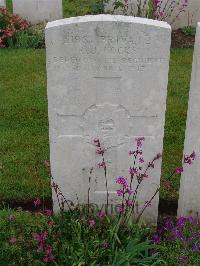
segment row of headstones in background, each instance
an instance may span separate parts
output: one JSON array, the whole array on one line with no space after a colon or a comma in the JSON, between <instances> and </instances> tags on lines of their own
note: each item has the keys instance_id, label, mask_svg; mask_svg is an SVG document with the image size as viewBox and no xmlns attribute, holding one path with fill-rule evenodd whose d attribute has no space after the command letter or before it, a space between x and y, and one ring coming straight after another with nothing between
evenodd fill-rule
<instances>
[{"instance_id":1,"label":"row of headstones in background","mask_svg":"<svg viewBox=\"0 0 200 266\"><path fill-rule=\"evenodd\" d=\"M178 4L178 2L181 4L176 7L178 8L174 8L172 12L172 16L166 17L166 21L171 24L173 21L172 28L174 29L183 28L181 27L188 26L192 26L196 27L197 22L200 21L200 1L198 0L190 0L188 1L182 0L180 1L176 1ZM130 15L135 14L137 10L138 0L128 0L129 8L127 13ZM114 0L110 0L108 4L106 5L105 10L105 11L109 12L113 12L113 10L115 14L123 14L123 11L118 8L118 9L114 11L114 7L113 6ZM172 0L163 0L159 2L161 2L161 6L162 6L161 10L165 10L165 12L169 12L170 14L170 8L165 8L167 3L167 7L169 7L171 1L172 2L176 2ZM186 3L188 7L185 7L183 13L182 11L180 15L180 7ZM141 0L141 4L142 8L144 2L148 3L147 2L146 0ZM177 14L179 14L178 18L176 19Z\"/></svg>"},{"instance_id":2,"label":"row of headstones in background","mask_svg":"<svg viewBox=\"0 0 200 266\"><path fill-rule=\"evenodd\" d=\"M19 15L25 19L27 19L31 24L35 24L46 21L52 21L57 20L63 18L63 15L62 0L13 0L13 13Z\"/></svg>"},{"instance_id":3,"label":"row of headstones in background","mask_svg":"<svg viewBox=\"0 0 200 266\"><path fill-rule=\"evenodd\" d=\"M196 153L197 157L192 166L190 167L186 165L184 167L184 171L182 175L180 186L179 197L179 201L178 216L195 216L198 212L200 215L200 151L200 23L198 23L197 28L195 44L193 59L193 63L191 83L190 88L189 101L186 127L186 132L184 149L184 153L190 154L193 149Z\"/></svg>"},{"instance_id":4,"label":"row of headstones in background","mask_svg":"<svg viewBox=\"0 0 200 266\"><path fill-rule=\"evenodd\" d=\"M5 0L0 0L0 7L5 7L6 5Z\"/></svg>"},{"instance_id":5,"label":"row of headstones in background","mask_svg":"<svg viewBox=\"0 0 200 266\"><path fill-rule=\"evenodd\" d=\"M63 18L62 4L62 0L13 0L13 10L15 14L18 14L28 20L33 24L45 21L51 21ZM175 21L172 25L172 28L175 29L190 25L196 26L196 22L200 20L200 0L188 0L188 5L180 15L175 19L177 15L180 11L178 7L172 12L172 16L166 18L167 22L171 24L174 20ZM137 10L138 0L129 0L128 2L130 7L128 13L131 14ZM109 4L105 8L105 12L113 12L113 2L109 0ZM162 2L163 10L167 2L168 3L171 2L167 0L163 0ZM5 6L5 0L0 0L0 6ZM117 9L116 14L120 14L120 9ZM183 1L180 3L184 3L184 0ZM144 0L140 3L143 3Z\"/></svg>"},{"instance_id":6,"label":"row of headstones in background","mask_svg":"<svg viewBox=\"0 0 200 266\"><path fill-rule=\"evenodd\" d=\"M48 23L46 29L47 68L50 145L51 171L55 182L60 187L66 198L77 204L77 196L80 203L87 203L89 175L91 178L90 201L101 207L106 204L106 183L103 170L98 168L97 164L102 158L95 153L95 147L93 143L93 138L100 138L107 149L105 155L108 166L107 174L110 206L110 213L119 201L116 192L117 186L114 179L119 175L128 176L129 167L133 162L133 158L127 154L129 150L134 150L135 146L134 139L139 136L145 136L144 157L146 162L151 161L156 154L162 153L163 143L167 88L171 37L171 28L167 23L140 18L104 15L71 18ZM156 162L156 167L149 170L149 177L144 180L139 190L138 199L138 214L144 205L151 197L160 184L161 160ZM148 223L156 223L158 212L159 195L157 194L143 216ZM54 210L58 211L57 196L53 192ZM138 181L134 180L134 187ZM91 171L92 166L96 167Z\"/></svg>"}]
</instances>

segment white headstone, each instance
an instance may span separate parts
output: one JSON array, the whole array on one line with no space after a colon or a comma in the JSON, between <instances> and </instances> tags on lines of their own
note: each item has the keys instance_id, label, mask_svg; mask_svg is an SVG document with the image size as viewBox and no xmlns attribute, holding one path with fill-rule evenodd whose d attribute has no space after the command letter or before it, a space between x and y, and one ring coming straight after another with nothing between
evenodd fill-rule
<instances>
[{"instance_id":1,"label":"white headstone","mask_svg":"<svg viewBox=\"0 0 200 266\"><path fill-rule=\"evenodd\" d=\"M31 22L31 24L35 24L46 21L52 21L57 20L63 18L62 9L62 0L13 0L13 14L17 14Z\"/></svg>"},{"instance_id":2,"label":"white headstone","mask_svg":"<svg viewBox=\"0 0 200 266\"><path fill-rule=\"evenodd\" d=\"M63 192L66 198L76 202L76 194L80 203L87 203L88 181L90 174L91 167L95 167L92 172L90 197L91 201L101 206L106 203L105 179L102 170L96 166L102 157L95 154L93 139L98 138L104 142L104 146L108 148L106 154L109 197L111 203L115 205L117 202L115 178L119 175L127 176L131 160L128 151L134 148L134 139L138 136L144 136L146 140L144 152L146 161L151 160L156 153L162 153L168 73L171 32L170 26L166 23L139 18L107 15L99 15L71 18L48 23L46 29L47 65L49 122L50 135L51 163L52 176ZM152 195L160 185L161 160L150 173L150 177L144 181L139 192L139 206L142 207L145 201L149 200ZM157 194L152 205L143 215L148 222L156 222L157 218L159 196ZM54 194L54 211L59 208Z\"/></svg>"},{"instance_id":3,"label":"white headstone","mask_svg":"<svg viewBox=\"0 0 200 266\"><path fill-rule=\"evenodd\" d=\"M189 102L187 118L186 131L184 150L184 154L190 154L193 150L197 153L197 157L192 166L185 165L183 174L181 178L179 195L178 216L195 216L198 211L200 214L200 155L200 111L200 78L200 23L198 23L196 37L194 53L193 58L193 65L191 82L190 89Z\"/></svg>"},{"instance_id":4,"label":"white headstone","mask_svg":"<svg viewBox=\"0 0 200 266\"><path fill-rule=\"evenodd\" d=\"M0 0L0 7L5 7L6 6L5 1L6 0Z\"/></svg>"}]
</instances>

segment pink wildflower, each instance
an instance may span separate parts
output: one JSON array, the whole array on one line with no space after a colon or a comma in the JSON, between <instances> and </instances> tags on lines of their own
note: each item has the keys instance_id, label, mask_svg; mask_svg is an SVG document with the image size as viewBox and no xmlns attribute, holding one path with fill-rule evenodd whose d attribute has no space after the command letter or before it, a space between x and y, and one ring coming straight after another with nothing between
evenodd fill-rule
<instances>
[{"instance_id":1,"label":"pink wildflower","mask_svg":"<svg viewBox=\"0 0 200 266\"><path fill-rule=\"evenodd\" d=\"M41 205L41 199L40 198L36 198L34 201L35 208L36 207L37 207Z\"/></svg>"},{"instance_id":2,"label":"pink wildflower","mask_svg":"<svg viewBox=\"0 0 200 266\"><path fill-rule=\"evenodd\" d=\"M100 148L96 150L96 153L103 156L106 150L105 148Z\"/></svg>"},{"instance_id":3,"label":"pink wildflower","mask_svg":"<svg viewBox=\"0 0 200 266\"><path fill-rule=\"evenodd\" d=\"M131 200L126 200L126 206L129 207L133 206L133 201Z\"/></svg>"},{"instance_id":4,"label":"pink wildflower","mask_svg":"<svg viewBox=\"0 0 200 266\"><path fill-rule=\"evenodd\" d=\"M17 240L16 237L11 237L11 240L10 238L9 243L14 244L15 244Z\"/></svg>"},{"instance_id":5,"label":"pink wildflower","mask_svg":"<svg viewBox=\"0 0 200 266\"><path fill-rule=\"evenodd\" d=\"M146 139L143 137L139 137L135 139L137 143L137 145L138 147L142 147L143 143L142 142Z\"/></svg>"},{"instance_id":6,"label":"pink wildflower","mask_svg":"<svg viewBox=\"0 0 200 266\"><path fill-rule=\"evenodd\" d=\"M119 210L119 211L121 214L125 214L125 208L124 207L120 207Z\"/></svg>"},{"instance_id":7,"label":"pink wildflower","mask_svg":"<svg viewBox=\"0 0 200 266\"><path fill-rule=\"evenodd\" d=\"M162 12L159 12L161 19L164 15L164 12L160 11Z\"/></svg>"},{"instance_id":8,"label":"pink wildflower","mask_svg":"<svg viewBox=\"0 0 200 266\"><path fill-rule=\"evenodd\" d=\"M42 233L33 233L32 235L34 239L38 241L38 252L42 252L44 247L44 240L48 237L48 233L46 232Z\"/></svg>"},{"instance_id":9,"label":"pink wildflower","mask_svg":"<svg viewBox=\"0 0 200 266\"><path fill-rule=\"evenodd\" d=\"M128 187L126 190L126 194L127 192L130 196L133 192L133 190L132 189Z\"/></svg>"},{"instance_id":10,"label":"pink wildflower","mask_svg":"<svg viewBox=\"0 0 200 266\"><path fill-rule=\"evenodd\" d=\"M50 220L47 222L47 223L49 227L52 227L54 225L54 221Z\"/></svg>"},{"instance_id":11,"label":"pink wildflower","mask_svg":"<svg viewBox=\"0 0 200 266\"><path fill-rule=\"evenodd\" d=\"M187 164L191 165L192 163L196 158L196 154L193 150L192 154L188 155L185 155L184 158L184 163Z\"/></svg>"},{"instance_id":12,"label":"pink wildflower","mask_svg":"<svg viewBox=\"0 0 200 266\"><path fill-rule=\"evenodd\" d=\"M120 189L121 190L117 190L116 192L118 197L119 196L120 197L124 195L124 191Z\"/></svg>"},{"instance_id":13,"label":"pink wildflower","mask_svg":"<svg viewBox=\"0 0 200 266\"><path fill-rule=\"evenodd\" d=\"M100 147L100 143L99 139L95 139L93 140L96 147Z\"/></svg>"},{"instance_id":14,"label":"pink wildflower","mask_svg":"<svg viewBox=\"0 0 200 266\"><path fill-rule=\"evenodd\" d=\"M130 166L129 173L131 175L136 175L138 171L136 168L131 168Z\"/></svg>"},{"instance_id":15,"label":"pink wildflower","mask_svg":"<svg viewBox=\"0 0 200 266\"><path fill-rule=\"evenodd\" d=\"M52 249L51 246L47 245L46 249L45 250L45 254L44 259L43 259L45 263L48 263L54 260L54 257L52 253Z\"/></svg>"},{"instance_id":16,"label":"pink wildflower","mask_svg":"<svg viewBox=\"0 0 200 266\"><path fill-rule=\"evenodd\" d=\"M136 153L140 155L142 155L143 151L142 153L142 150L137 150Z\"/></svg>"},{"instance_id":17,"label":"pink wildflower","mask_svg":"<svg viewBox=\"0 0 200 266\"><path fill-rule=\"evenodd\" d=\"M180 175L183 171L183 167L177 167L175 171L177 175Z\"/></svg>"},{"instance_id":18,"label":"pink wildflower","mask_svg":"<svg viewBox=\"0 0 200 266\"><path fill-rule=\"evenodd\" d=\"M84 222L86 221L86 218L83 214L80 218L81 221Z\"/></svg>"},{"instance_id":19,"label":"pink wildflower","mask_svg":"<svg viewBox=\"0 0 200 266\"><path fill-rule=\"evenodd\" d=\"M194 160L196 159L196 154L194 150L190 156L191 159Z\"/></svg>"},{"instance_id":20,"label":"pink wildflower","mask_svg":"<svg viewBox=\"0 0 200 266\"><path fill-rule=\"evenodd\" d=\"M46 231L43 233L33 233L32 235L34 239L38 241L42 241L48 237L48 233Z\"/></svg>"},{"instance_id":21,"label":"pink wildflower","mask_svg":"<svg viewBox=\"0 0 200 266\"><path fill-rule=\"evenodd\" d=\"M49 217L53 215L53 211L50 209L46 209L44 212L46 216L50 216Z\"/></svg>"},{"instance_id":22,"label":"pink wildflower","mask_svg":"<svg viewBox=\"0 0 200 266\"><path fill-rule=\"evenodd\" d=\"M116 178L116 183L120 184L124 187L122 188L127 188L128 186L127 180L124 176L120 176Z\"/></svg>"},{"instance_id":23,"label":"pink wildflower","mask_svg":"<svg viewBox=\"0 0 200 266\"><path fill-rule=\"evenodd\" d=\"M154 158L153 160L155 161L156 160L160 159L162 156L159 152Z\"/></svg>"},{"instance_id":24,"label":"pink wildflower","mask_svg":"<svg viewBox=\"0 0 200 266\"><path fill-rule=\"evenodd\" d=\"M149 177L148 174L144 173L142 174L142 178L148 178Z\"/></svg>"},{"instance_id":25,"label":"pink wildflower","mask_svg":"<svg viewBox=\"0 0 200 266\"><path fill-rule=\"evenodd\" d=\"M152 202L150 201L145 201L145 205L148 207L152 206Z\"/></svg>"},{"instance_id":26,"label":"pink wildflower","mask_svg":"<svg viewBox=\"0 0 200 266\"><path fill-rule=\"evenodd\" d=\"M42 252L44 248L44 243L45 242L41 241L39 242L38 243L38 247L37 251L40 252Z\"/></svg>"},{"instance_id":27,"label":"pink wildflower","mask_svg":"<svg viewBox=\"0 0 200 266\"><path fill-rule=\"evenodd\" d=\"M144 159L141 157L140 159L139 157L139 162L142 163L144 163Z\"/></svg>"},{"instance_id":28,"label":"pink wildflower","mask_svg":"<svg viewBox=\"0 0 200 266\"><path fill-rule=\"evenodd\" d=\"M94 227L96 223L94 220L90 220L89 223L90 227Z\"/></svg>"},{"instance_id":29,"label":"pink wildflower","mask_svg":"<svg viewBox=\"0 0 200 266\"><path fill-rule=\"evenodd\" d=\"M14 221L16 219L15 215L13 215L11 214L8 218L9 221Z\"/></svg>"},{"instance_id":30,"label":"pink wildflower","mask_svg":"<svg viewBox=\"0 0 200 266\"><path fill-rule=\"evenodd\" d=\"M155 166L153 161L151 162L149 162L148 167L150 168L154 168Z\"/></svg>"},{"instance_id":31,"label":"pink wildflower","mask_svg":"<svg viewBox=\"0 0 200 266\"><path fill-rule=\"evenodd\" d=\"M101 168L101 167L104 168L106 167L106 165L104 161L100 162L102 163L98 163L98 167Z\"/></svg>"},{"instance_id":32,"label":"pink wildflower","mask_svg":"<svg viewBox=\"0 0 200 266\"><path fill-rule=\"evenodd\" d=\"M105 218L106 217L106 213L103 211L99 211L98 214L98 216L101 220Z\"/></svg>"}]
</instances>

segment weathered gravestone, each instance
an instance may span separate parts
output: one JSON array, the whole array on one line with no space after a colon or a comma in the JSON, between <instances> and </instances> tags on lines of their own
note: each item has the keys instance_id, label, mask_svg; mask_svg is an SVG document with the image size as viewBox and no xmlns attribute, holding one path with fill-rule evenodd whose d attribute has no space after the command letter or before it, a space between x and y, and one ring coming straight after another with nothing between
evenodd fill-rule
<instances>
[{"instance_id":1,"label":"weathered gravestone","mask_svg":"<svg viewBox=\"0 0 200 266\"><path fill-rule=\"evenodd\" d=\"M186 132L184 149L184 153L189 154L194 150L197 155L197 157L190 168L186 164L182 175L180 185L179 197L178 216L196 216L196 212L200 212L200 156L199 158L200 150L200 23L198 23L196 37L194 53L193 58L193 65L191 82L190 89L189 102L187 118Z\"/></svg>"},{"instance_id":2,"label":"weathered gravestone","mask_svg":"<svg viewBox=\"0 0 200 266\"><path fill-rule=\"evenodd\" d=\"M5 1L6 0L0 0L0 7L5 7L6 6Z\"/></svg>"},{"instance_id":3,"label":"weathered gravestone","mask_svg":"<svg viewBox=\"0 0 200 266\"><path fill-rule=\"evenodd\" d=\"M55 20L60 19L63 17L62 10L62 0L13 0L13 10L14 14L17 14L26 19L32 24L35 24L46 21L51 21Z\"/></svg>"},{"instance_id":4,"label":"weathered gravestone","mask_svg":"<svg viewBox=\"0 0 200 266\"><path fill-rule=\"evenodd\" d=\"M51 159L51 169L54 180L58 185L67 199L77 202L77 195L80 203L87 203L88 189L88 179L91 175L90 201L101 207L106 203L106 195L104 171L96 166L102 157L96 154L93 138L100 138L107 150L105 154L108 170L107 169L110 209L118 203L115 179L118 175L128 176L129 165L132 161L127 152L135 147L134 139L138 136L144 136L146 140L144 148L144 157L147 162L152 159L154 155L162 151L167 87L171 29L167 23L139 18L107 15L76 17L48 23L46 29L47 65L49 118ZM154 169L150 171L150 177L145 180L140 188L138 202L141 209L145 201L149 199L158 187L160 182L161 161L159 161ZM152 205L145 213L144 217L149 222L156 222L157 216L159 196L157 195L153 201ZM58 209L57 198L53 194L54 210ZM91 167L95 168L90 175Z\"/></svg>"}]
</instances>

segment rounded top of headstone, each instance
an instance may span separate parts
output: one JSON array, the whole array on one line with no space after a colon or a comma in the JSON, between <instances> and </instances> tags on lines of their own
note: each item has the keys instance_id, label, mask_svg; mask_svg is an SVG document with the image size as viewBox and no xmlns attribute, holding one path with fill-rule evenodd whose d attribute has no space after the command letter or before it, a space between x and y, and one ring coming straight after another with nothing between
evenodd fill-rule
<instances>
[{"instance_id":1,"label":"rounded top of headstone","mask_svg":"<svg viewBox=\"0 0 200 266\"><path fill-rule=\"evenodd\" d=\"M73 24L91 22L116 22L133 23L146 25L159 27L164 28L171 30L171 26L166 22L155 20L138 17L129 16L117 15L102 14L98 15L89 15L74 17L67 18L59 20L54 21L47 23L46 29L50 29L49 28L61 26L69 24Z\"/></svg>"}]
</instances>

